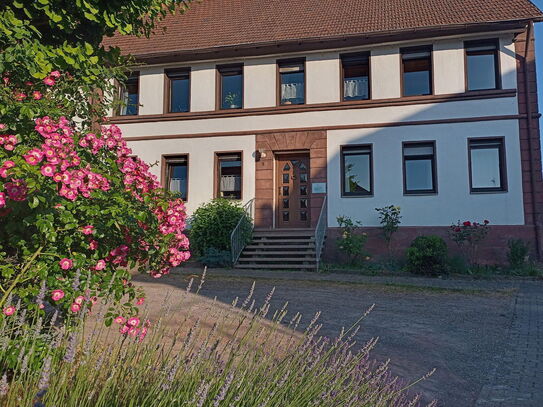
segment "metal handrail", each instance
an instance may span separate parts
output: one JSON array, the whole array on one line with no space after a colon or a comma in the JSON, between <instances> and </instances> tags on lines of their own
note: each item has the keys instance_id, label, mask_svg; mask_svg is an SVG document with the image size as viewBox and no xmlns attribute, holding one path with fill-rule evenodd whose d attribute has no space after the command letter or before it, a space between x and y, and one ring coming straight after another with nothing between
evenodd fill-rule
<instances>
[{"instance_id":1,"label":"metal handrail","mask_svg":"<svg viewBox=\"0 0 543 407\"><path fill-rule=\"evenodd\" d=\"M315 230L315 236L316 258L316 266L318 271L319 265L322 252L324 244L324 240L326 236L327 224L328 224L327 219L327 198L325 195L321 210Z\"/></svg>"},{"instance_id":2,"label":"metal handrail","mask_svg":"<svg viewBox=\"0 0 543 407\"><path fill-rule=\"evenodd\" d=\"M243 208L245 215L241 216L236 226L232 232L230 237L231 243L231 254L232 266L236 263L243 250L248 242L242 239L242 229L241 227L244 220L248 219L251 224L251 232L254 228L253 216L254 212L254 205L255 199L253 198L244 205Z\"/></svg>"}]
</instances>

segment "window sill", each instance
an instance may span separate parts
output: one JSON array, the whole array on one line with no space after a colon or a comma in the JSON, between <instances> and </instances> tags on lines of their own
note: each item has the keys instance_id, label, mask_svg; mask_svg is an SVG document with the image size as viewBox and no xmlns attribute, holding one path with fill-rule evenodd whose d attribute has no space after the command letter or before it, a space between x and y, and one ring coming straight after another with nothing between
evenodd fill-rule
<instances>
[{"instance_id":1,"label":"window sill","mask_svg":"<svg viewBox=\"0 0 543 407\"><path fill-rule=\"evenodd\" d=\"M413 193L408 192L404 192L403 195L407 197L414 196L412 197L429 196L437 196L438 194L437 190L436 192L411 192Z\"/></svg>"},{"instance_id":2,"label":"window sill","mask_svg":"<svg viewBox=\"0 0 543 407\"><path fill-rule=\"evenodd\" d=\"M471 190L470 193L472 195L477 195L496 194L503 194L508 193L508 190L483 190L477 191Z\"/></svg>"},{"instance_id":3,"label":"window sill","mask_svg":"<svg viewBox=\"0 0 543 407\"><path fill-rule=\"evenodd\" d=\"M508 89L504 90L476 91L454 94L402 97L398 98L322 103L281 105L257 108L247 108L192 112L124 116L115 116L108 118L112 124L125 124L145 122L196 120L231 117L253 116L318 111L342 110L400 106L422 104L465 101L498 98L514 97L518 94L516 89Z\"/></svg>"},{"instance_id":4,"label":"window sill","mask_svg":"<svg viewBox=\"0 0 543 407\"><path fill-rule=\"evenodd\" d=\"M342 198L373 198L374 196L374 194L370 194L352 195L346 195L342 194L341 197Z\"/></svg>"}]
</instances>

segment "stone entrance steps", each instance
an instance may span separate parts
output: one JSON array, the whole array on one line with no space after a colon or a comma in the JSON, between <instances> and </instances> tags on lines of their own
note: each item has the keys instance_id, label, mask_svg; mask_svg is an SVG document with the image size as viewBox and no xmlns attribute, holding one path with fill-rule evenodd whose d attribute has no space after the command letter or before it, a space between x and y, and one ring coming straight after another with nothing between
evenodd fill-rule
<instances>
[{"instance_id":1,"label":"stone entrance steps","mask_svg":"<svg viewBox=\"0 0 543 407\"><path fill-rule=\"evenodd\" d=\"M241 269L286 269L290 270L305 269L315 269L317 266L316 255L315 238L313 229L276 229L274 230L255 230L253 234L253 239L251 243L245 247L237 263L234 267Z\"/></svg>"}]
</instances>

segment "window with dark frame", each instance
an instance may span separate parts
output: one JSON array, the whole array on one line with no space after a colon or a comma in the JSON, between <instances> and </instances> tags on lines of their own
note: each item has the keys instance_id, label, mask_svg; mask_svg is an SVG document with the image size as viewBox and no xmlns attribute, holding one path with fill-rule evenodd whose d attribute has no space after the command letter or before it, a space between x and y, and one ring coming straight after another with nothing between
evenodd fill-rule
<instances>
[{"instance_id":1,"label":"window with dark frame","mask_svg":"<svg viewBox=\"0 0 543 407\"><path fill-rule=\"evenodd\" d=\"M242 156L241 152L230 152L226 153L216 153L217 161L217 184L216 188L217 192L217 197L222 198L240 200L242 199Z\"/></svg>"},{"instance_id":2,"label":"window with dark frame","mask_svg":"<svg viewBox=\"0 0 543 407\"><path fill-rule=\"evenodd\" d=\"M425 46L423 47L417 47L401 49L402 74L403 76L402 81L403 85L402 96L414 96L431 95L433 91L432 80L432 46Z\"/></svg>"},{"instance_id":3,"label":"window with dark frame","mask_svg":"<svg viewBox=\"0 0 543 407\"><path fill-rule=\"evenodd\" d=\"M278 62L279 76L279 85L280 105L290 105L305 104L305 74L304 61L297 60L295 61L282 61Z\"/></svg>"},{"instance_id":4,"label":"window with dark frame","mask_svg":"<svg viewBox=\"0 0 543 407\"><path fill-rule=\"evenodd\" d=\"M368 196L373 194L373 168L372 145L361 145L359 146L345 146L341 148L342 184L342 196Z\"/></svg>"},{"instance_id":5,"label":"window with dark frame","mask_svg":"<svg viewBox=\"0 0 543 407\"><path fill-rule=\"evenodd\" d=\"M499 60L498 53L498 42L495 38L491 40L477 41L471 41L465 42L466 61L467 89L469 91L484 90L499 89L500 85Z\"/></svg>"},{"instance_id":6,"label":"window with dark frame","mask_svg":"<svg viewBox=\"0 0 543 407\"><path fill-rule=\"evenodd\" d=\"M239 109L243 107L243 65L232 65L228 66L224 66L218 67L219 81L220 109Z\"/></svg>"},{"instance_id":7,"label":"window with dark frame","mask_svg":"<svg viewBox=\"0 0 543 407\"><path fill-rule=\"evenodd\" d=\"M343 79L343 101L362 100L370 99L370 55L368 51L364 53L341 55Z\"/></svg>"},{"instance_id":8,"label":"window with dark frame","mask_svg":"<svg viewBox=\"0 0 543 407\"><path fill-rule=\"evenodd\" d=\"M119 111L119 115L123 116L138 115L139 109L139 72L135 72L130 74L126 80L120 86L120 100L122 104Z\"/></svg>"},{"instance_id":9,"label":"window with dark frame","mask_svg":"<svg viewBox=\"0 0 543 407\"><path fill-rule=\"evenodd\" d=\"M405 194L429 194L437 192L437 181L435 155L435 143L431 142L426 143L403 143L404 191Z\"/></svg>"},{"instance_id":10,"label":"window with dark frame","mask_svg":"<svg viewBox=\"0 0 543 407\"><path fill-rule=\"evenodd\" d=\"M178 196L186 202L188 198L188 155L180 155L178 156L167 157L165 160L165 188Z\"/></svg>"},{"instance_id":11,"label":"window with dark frame","mask_svg":"<svg viewBox=\"0 0 543 407\"><path fill-rule=\"evenodd\" d=\"M168 105L168 113L189 112L190 110L190 68L184 68L186 69L170 70L166 71L166 75L168 79L168 94L169 98Z\"/></svg>"},{"instance_id":12,"label":"window with dark frame","mask_svg":"<svg viewBox=\"0 0 543 407\"><path fill-rule=\"evenodd\" d=\"M471 192L481 192L506 191L506 185L505 150L503 139L469 139L469 157L470 179Z\"/></svg>"}]
</instances>

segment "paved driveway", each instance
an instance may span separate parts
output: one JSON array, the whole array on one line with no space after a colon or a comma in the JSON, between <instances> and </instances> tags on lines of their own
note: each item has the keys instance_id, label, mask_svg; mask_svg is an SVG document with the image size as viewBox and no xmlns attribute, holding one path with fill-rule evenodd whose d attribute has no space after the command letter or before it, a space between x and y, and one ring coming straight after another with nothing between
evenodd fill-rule
<instances>
[{"instance_id":1,"label":"paved driveway","mask_svg":"<svg viewBox=\"0 0 543 407\"><path fill-rule=\"evenodd\" d=\"M543 286L540 282L523 283L514 281L490 282L413 279L383 279L367 277L324 277L308 273L246 273L240 275L232 271L210 271L200 294L229 303L236 297L244 298L256 280L255 297L262 302L270 290L276 288L271 308L279 308L288 300L290 313L301 312L306 324L317 311L323 311L320 320L324 325L321 334L334 337L343 326L348 327L374 303L375 309L364 321L357 338L362 343L373 337L379 337L379 342L372 355L379 360L391 359L392 372L408 381L416 380L435 367L437 372L428 379L416 385L414 390L423 394L425 400L439 399L439 406L461 407L478 405L491 406L541 406L543 386L539 386L542 375L541 341L534 345L531 364L520 363L532 392L526 395L526 389L520 389L520 384L511 383L511 388L504 390L503 381L512 380L513 372L509 377L496 367L504 364L503 358L524 360L525 356L516 354L516 347L511 345L511 335L520 329L516 324L527 325L516 338L523 341L523 350L531 347L524 337L531 334L538 341L542 323L520 322L517 309L519 294L525 292L523 286L529 286L536 298L541 298ZM528 319L543 317L543 306L528 307L532 313ZM524 397L517 397L516 391L524 391Z\"/></svg>"}]
</instances>

